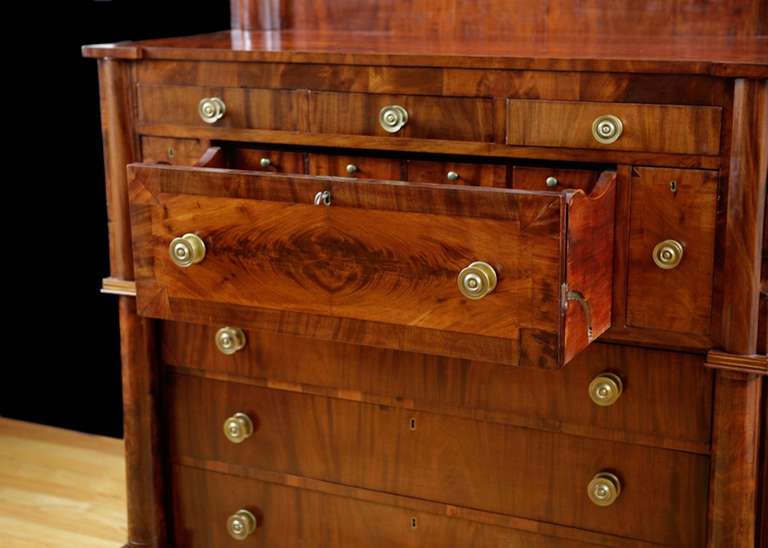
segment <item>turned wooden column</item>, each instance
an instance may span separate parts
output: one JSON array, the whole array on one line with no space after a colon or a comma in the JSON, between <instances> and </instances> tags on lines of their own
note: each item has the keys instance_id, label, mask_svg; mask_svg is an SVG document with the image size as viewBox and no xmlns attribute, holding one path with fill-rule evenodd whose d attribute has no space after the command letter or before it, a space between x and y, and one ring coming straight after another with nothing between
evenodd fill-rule
<instances>
[{"instance_id":1,"label":"turned wooden column","mask_svg":"<svg viewBox=\"0 0 768 548\"><path fill-rule=\"evenodd\" d=\"M164 548L167 544L161 452L162 440L159 423L158 386L159 370L156 357L155 322L139 317L136 312L136 303L134 297L119 297L124 421L125 456L127 473L127 513L128 547ZM134 275L129 214L126 165L138 158L138 148L134 128L133 66L131 62L106 58L99 61L99 74L108 213L111 277L122 280L133 280Z\"/></svg>"},{"instance_id":2,"label":"turned wooden column","mask_svg":"<svg viewBox=\"0 0 768 548\"><path fill-rule=\"evenodd\" d=\"M284 22L286 14L285 0L230 0L231 8L231 26L232 30L260 31L269 30L279 30L284 27Z\"/></svg>"},{"instance_id":3,"label":"turned wooden column","mask_svg":"<svg viewBox=\"0 0 768 548\"><path fill-rule=\"evenodd\" d=\"M766 372L765 358L757 355L760 296L761 262L766 193L766 166L768 162L768 81L737 79L734 86L734 105L726 204L726 222L724 240L725 287L723 297L723 317L721 347L726 351L725 358L719 358L711 352L708 365L717 369L714 409L710 503L709 548L751 548L755 547L761 429L761 401L762 377Z\"/></svg>"}]
</instances>

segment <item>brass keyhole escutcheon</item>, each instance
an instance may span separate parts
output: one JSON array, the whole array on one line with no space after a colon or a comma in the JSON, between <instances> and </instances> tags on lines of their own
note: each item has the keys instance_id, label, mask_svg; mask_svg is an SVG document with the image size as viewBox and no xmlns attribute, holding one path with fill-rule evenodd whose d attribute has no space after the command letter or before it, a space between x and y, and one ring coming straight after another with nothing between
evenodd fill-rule
<instances>
[{"instance_id":1,"label":"brass keyhole escutcheon","mask_svg":"<svg viewBox=\"0 0 768 548\"><path fill-rule=\"evenodd\" d=\"M621 482L617 476L609 472L600 472L594 476L587 486L588 496L592 503L601 507L606 507L615 503L619 498L621 491Z\"/></svg>"},{"instance_id":2,"label":"brass keyhole escutcheon","mask_svg":"<svg viewBox=\"0 0 768 548\"><path fill-rule=\"evenodd\" d=\"M592 133L595 140L602 144L611 144L618 140L622 134L624 129L623 122L617 116L608 114L599 117L594 120L592 128Z\"/></svg>"},{"instance_id":3,"label":"brass keyhole escutcheon","mask_svg":"<svg viewBox=\"0 0 768 548\"><path fill-rule=\"evenodd\" d=\"M495 288L497 284L497 274L491 265L482 261L475 261L461 271L458 277L458 287L463 296L472 300L478 300L483 298L492 292Z\"/></svg>"},{"instance_id":4,"label":"brass keyhole escutcheon","mask_svg":"<svg viewBox=\"0 0 768 548\"><path fill-rule=\"evenodd\" d=\"M237 444L241 443L250 437L253 433L254 429L253 422L247 414L238 412L225 420L223 427L225 435L230 442Z\"/></svg>"},{"instance_id":5,"label":"brass keyhole escutcheon","mask_svg":"<svg viewBox=\"0 0 768 548\"><path fill-rule=\"evenodd\" d=\"M613 405L619 398L623 391L623 382L619 376L611 372L603 372L592 380L589 386L589 394L591 399L596 405L604 407Z\"/></svg>"},{"instance_id":6,"label":"brass keyhole escutcheon","mask_svg":"<svg viewBox=\"0 0 768 548\"><path fill-rule=\"evenodd\" d=\"M170 257L175 264L182 268L186 268L198 263L204 259L206 252L206 247L204 242L200 237L193 233L188 233L172 240L169 246L169 253Z\"/></svg>"},{"instance_id":7,"label":"brass keyhole escutcheon","mask_svg":"<svg viewBox=\"0 0 768 548\"><path fill-rule=\"evenodd\" d=\"M655 264L660 268L664 270L668 270L676 268L682 261L684 254L684 248L683 244L676 240L669 239L658 243L653 249L652 256Z\"/></svg>"},{"instance_id":8,"label":"brass keyhole escutcheon","mask_svg":"<svg viewBox=\"0 0 768 548\"><path fill-rule=\"evenodd\" d=\"M256 530L259 524L255 515L247 509L242 509L237 511L234 515L230 516L227 521L227 529L231 537L237 540L245 540Z\"/></svg>"}]
</instances>

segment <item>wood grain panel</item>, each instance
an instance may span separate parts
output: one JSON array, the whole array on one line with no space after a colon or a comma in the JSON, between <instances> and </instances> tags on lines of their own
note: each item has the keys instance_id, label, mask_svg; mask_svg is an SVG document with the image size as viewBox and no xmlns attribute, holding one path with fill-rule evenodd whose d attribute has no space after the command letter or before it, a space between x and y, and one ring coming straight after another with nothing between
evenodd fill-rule
<instances>
[{"instance_id":1,"label":"wood grain panel","mask_svg":"<svg viewBox=\"0 0 768 548\"><path fill-rule=\"evenodd\" d=\"M632 326L706 335L710 332L712 302L718 177L716 172L638 167L633 169L630 187L631 199L627 304L627 324ZM652 252L657 243L671 238L684 244L683 260L675 269L661 270L653 261ZM677 189L674 193L670 186L674 181Z\"/></svg>"},{"instance_id":2,"label":"wood grain panel","mask_svg":"<svg viewBox=\"0 0 768 548\"><path fill-rule=\"evenodd\" d=\"M221 472L209 472L185 466L173 466L171 472L176 489L173 500L176 544L191 548L235 548L244 544L229 537L224 526L228 517L242 507L255 512L262 518L261 527L248 540L248 545L275 548L341 548L363 546L373 548L419 548L425 546L439 546L443 548L498 548L584 548L598 546L612 546L618 548L650 548L647 543L496 515L373 492L363 493L359 490L291 477L274 478L275 474L257 474L268 478L248 479ZM332 494L322 490L337 487Z\"/></svg>"},{"instance_id":3,"label":"wood grain panel","mask_svg":"<svg viewBox=\"0 0 768 548\"><path fill-rule=\"evenodd\" d=\"M160 162L175 165L192 165L196 163L209 147L209 143L207 140L195 139L179 139L147 136L143 136L141 140L142 161L146 163Z\"/></svg>"},{"instance_id":4,"label":"wood grain panel","mask_svg":"<svg viewBox=\"0 0 768 548\"><path fill-rule=\"evenodd\" d=\"M367 135L390 137L488 142L494 142L493 103L490 98L474 97L463 98L373 94L313 92L310 96L310 132L316 133ZM379 111L387 105L400 105L409 112L408 122L397 134L391 134L382 129L379 123Z\"/></svg>"},{"instance_id":5,"label":"wood grain panel","mask_svg":"<svg viewBox=\"0 0 768 548\"><path fill-rule=\"evenodd\" d=\"M435 183L459 184L472 186L507 187L507 166L503 164L484 163L472 162L409 160L407 164L407 177L409 181ZM456 172L460 178L452 181L447 178L448 172ZM541 190L550 190L543 187Z\"/></svg>"},{"instance_id":6,"label":"wood grain panel","mask_svg":"<svg viewBox=\"0 0 768 548\"><path fill-rule=\"evenodd\" d=\"M560 263L568 230L566 210L592 210L598 220L612 219L612 191L580 200L556 193L533 193L451 186L346 181L339 179L273 177L244 172L133 165L130 169L133 178L134 248L136 254L138 302L145 315L173 318L168 299L200 300L272 310L393 324L463 335L499 338L524 347L511 355L508 362L530 364L527 357L547 368L563 364L559 357L579 351L583 344L575 342L569 351L562 351L560 291L564 281ZM490 260L502 277L495 291L483 300L467 302L456 288L458 272L474 260ZM208 243L205 262L188 269L179 269L169 260L167 247L172 238L194 230ZM320 190L332 192L333 207L307 205ZM570 308L564 315L574 315L585 334L588 327L584 317ZM611 301L596 298L591 302L596 314ZM589 295L591 288L568 286ZM594 338L608 327L596 325ZM578 256L577 248L567 251Z\"/></svg>"},{"instance_id":7,"label":"wood grain panel","mask_svg":"<svg viewBox=\"0 0 768 548\"><path fill-rule=\"evenodd\" d=\"M508 115L507 143L512 145L664 152L687 154L718 154L720 146L721 109L716 107L665 105L546 101L508 100ZM623 121L623 133L617 141L611 144L601 144L592 137L592 122L600 116L609 114L617 116Z\"/></svg>"},{"instance_id":8,"label":"wood grain panel","mask_svg":"<svg viewBox=\"0 0 768 548\"><path fill-rule=\"evenodd\" d=\"M359 155L337 154L325 154L311 153L309 157L309 171L310 175L353 177L367 179L402 180L402 160L396 158ZM351 174L346 170L349 164L356 166L357 171Z\"/></svg>"},{"instance_id":9,"label":"wood grain panel","mask_svg":"<svg viewBox=\"0 0 768 548\"><path fill-rule=\"evenodd\" d=\"M139 118L140 122L181 124L205 127L209 125L202 121L198 113L198 104L202 98L215 96L221 98L226 105L226 111L222 119L216 122L216 127L227 128L245 128L295 131L299 129L300 121L299 117L301 96L305 93L300 91L239 88L182 86L158 86L138 85L138 98Z\"/></svg>"},{"instance_id":10,"label":"wood grain panel","mask_svg":"<svg viewBox=\"0 0 768 548\"><path fill-rule=\"evenodd\" d=\"M247 347L233 356L225 356L216 350L213 337L217 327L163 321L162 351L164 363L218 378L234 378L266 386L325 394L338 397L486 419L521 426L674 448L694 452L709 453L713 372L702 367L702 356L596 343L590 346L567 367L557 372L529 368L513 369L493 364L455 359L253 331L247 331ZM609 408L596 407L590 400L587 389L591 380L603 371L613 371L623 379L626 390L617 403Z\"/></svg>"},{"instance_id":11,"label":"wood grain panel","mask_svg":"<svg viewBox=\"0 0 768 548\"><path fill-rule=\"evenodd\" d=\"M704 456L580 438L434 414L215 381L185 375L168 378L167 390L171 454L176 456L241 465L516 516L678 546L700 546L703 541L706 513L706 487L710 460ZM586 486L594 474L607 469L615 471L623 481L622 497L610 508L595 507L585 495ZM256 424L253 436L241 444L231 444L222 433L222 424L233 412L245 412ZM677 500L689 501L686 505L672 505Z\"/></svg>"}]
</instances>

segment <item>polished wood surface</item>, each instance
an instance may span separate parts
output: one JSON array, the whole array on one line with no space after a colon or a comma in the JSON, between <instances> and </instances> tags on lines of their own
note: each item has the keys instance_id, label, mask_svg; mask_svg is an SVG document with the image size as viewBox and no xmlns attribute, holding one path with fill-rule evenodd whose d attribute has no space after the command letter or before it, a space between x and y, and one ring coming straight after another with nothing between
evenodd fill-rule
<instances>
[{"instance_id":1,"label":"polished wood surface","mask_svg":"<svg viewBox=\"0 0 768 548\"><path fill-rule=\"evenodd\" d=\"M121 547L126 538L125 483L123 441L0 418L0 544L5 548L40 548L52 546L74 546L86 548Z\"/></svg>"},{"instance_id":2,"label":"polished wood surface","mask_svg":"<svg viewBox=\"0 0 768 548\"><path fill-rule=\"evenodd\" d=\"M391 340L372 344L489 359L483 344L504 346L504 363L551 368L561 366L610 326L611 282L610 256L612 243L614 176L608 174L591 196L489 189L478 190L453 185L401 184L367 181L363 184L340 179L271 177L254 172L191 169L133 164L130 168L138 305L142 315L166 319L177 318L175 301L198 301L367 322L390 324L404 330L448 333L452 339L441 346ZM499 286L483 300L471 302L457 290L457 276L464 267L477 260L489 261L500 274ZM207 242L206 261L187 270L176 267L167 255L171 239L188 232L196 233ZM321 191L332 193L332 207L312 205L312 200ZM570 299L571 292L579 292L585 301L582 307ZM536 256L519 253L524 248L538 248ZM570 301L563 315L561 298ZM163 224L153 221L162 212Z\"/></svg>"}]
</instances>

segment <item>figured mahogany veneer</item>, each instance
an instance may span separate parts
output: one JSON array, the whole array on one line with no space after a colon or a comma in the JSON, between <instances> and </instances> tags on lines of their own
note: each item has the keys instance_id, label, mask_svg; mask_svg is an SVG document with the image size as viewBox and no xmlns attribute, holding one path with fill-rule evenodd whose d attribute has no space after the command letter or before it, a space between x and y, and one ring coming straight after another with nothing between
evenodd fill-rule
<instances>
[{"instance_id":1,"label":"figured mahogany veneer","mask_svg":"<svg viewBox=\"0 0 768 548\"><path fill-rule=\"evenodd\" d=\"M251 318L245 325L257 323L258 310L297 316L314 315L335 318L338 323L357 321L373 335L366 344L497 361L510 364L551 368L564 365L610 326L612 277L611 264L615 173L606 172L590 196L577 192L554 193L346 180L327 178L274 177L250 172L133 164L130 169L134 245L139 309L143 315L165 319L202 318L212 314L207 302L220 306L218 315L227 314L226 306L249 307ZM488 261L500 275L497 288L481 301L469 301L458 292L457 276L464 267L477 260ZM180 270L167 255L172 238L193 231L206 242L206 258L201 264ZM271 330L307 334L305 319L288 326L276 320ZM332 206L312 205L316 195L326 191L332 196ZM397 338L375 338L376 324L384 324ZM327 338L344 341L348 336L338 330Z\"/></svg>"}]
</instances>

